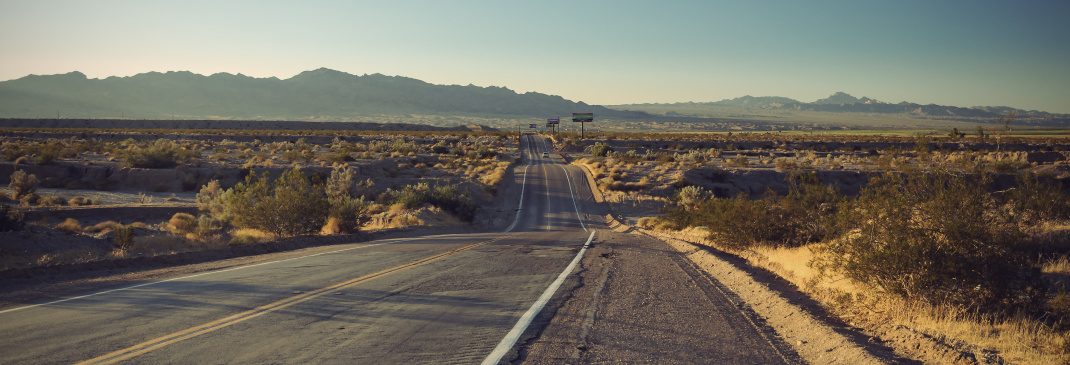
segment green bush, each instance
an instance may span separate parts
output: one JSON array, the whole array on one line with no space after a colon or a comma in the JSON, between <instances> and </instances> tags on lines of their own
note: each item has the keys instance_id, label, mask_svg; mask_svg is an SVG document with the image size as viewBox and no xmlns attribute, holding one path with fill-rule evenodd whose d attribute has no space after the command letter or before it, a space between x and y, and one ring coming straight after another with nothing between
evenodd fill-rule
<instances>
[{"instance_id":1,"label":"green bush","mask_svg":"<svg viewBox=\"0 0 1070 365\"><path fill-rule=\"evenodd\" d=\"M1047 292L1039 273L1022 249L1022 234L1013 216L989 193L990 177L983 175L960 175L942 171L923 172L913 171L903 174L887 174L871 179L869 186L863 190L849 213L851 230L840 238L829 241L821 247L816 265L823 270L832 269L855 281L885 293L928 303L954 305L977 311L993 312L1037 309Z\"/></svg>"},{"instance_id":2,"label":"green bush","mask_svg":"<svg viewBox=\"0 0 1070 365\"><path fill-rule=\"evenodd\" d=\"M273 184L269 184L270 179L266 172L259 177L254 174L248 175L243 183L239 183L225 194L224 215L230 217L236 227L253 228L282 236L290 236L317 233L326 221L329 210L329 203L322 183L314 182L298 169L285 171Z\"/></svg>"},{"instance_id":3,"label":"green bush","mask_svg":"<svg viewBox=\"0 0 1070 365\"><path fill-rule=\"evenodd\" d=\"M606 157L609 153L614 151L612 147L604 143L599 142L592 145L591 152L592 156L597 157Z\"/></svg>"},{"instance_id":4,"label":"green bush","mask_svg":"<svg viewBox=\"0 0 1070 365\"><path fill-rule=\"evenodd\" d=\"M400 204L409 209L414 209L424 205L433 205L453 214L463 221L469 222L473 221L478 210L478 206L472 201L468 193L463 191L456 185L445 185L431 186L425 183L407 186L401 190L389 190L383 193L380 199L383 203L394 204Z\"/></svg>"},{"instance_id":5,"label":"green bush","mask_svg":"<svg viewBox=\"0 0 1070 365\"><path fill-rule=\"evenodd\" d=\"M756 244L777 246L796 247L821 241L839 234L842 230L842 213L847 199L833 187L822 184L813 173L788 175L791 191L787 196L766 195L758 199L752 199L744 194L731 198L720 198L704 199L708 196L695 187L686 187L679 190L680 205L667 213L664 218L679 228L690 226L695 227L704 226L710 230L709 239L721 247L733 250L744 250Z\"/></svg>"},{"instance_id":6,"label":"green bush","mask_svg":"<svg viewBox=\"0 0 1070 365\"><path fill-rule=\"evenodd\" d=\"M330 205L329 222L333 223L332 230L342 234L355 233L359 231L359 228L367 212L367 205L363 198L354 199L348 196L334 198L329 200Z\"/></svg>"},{"instance_id":7,"label":"green bush","mask_svg":"<svg viewBox=\"0 0 1070 365\"><path fill-rule=\"evenodd\" d=\"M120 224L115 226L111 231L112 237L112 241L115 247L121 250L127 250L133 245L133 227L129 226L124 226Z\"/></svg>"},{"instance_id":8,"label":"green bush","mask_svg":"<svg viewBox=\"0 0 1070 365\"><path fill-rule=\"evenodd\" d=\"M330 207L330 211L328 215L328 223L330 230L336 233L357 233L367 210L367 205L362 197L354 198L362 184L356 182L356 171L347 167L334 169L327 181L325 191Z\"/></svg>"}]
</instances>

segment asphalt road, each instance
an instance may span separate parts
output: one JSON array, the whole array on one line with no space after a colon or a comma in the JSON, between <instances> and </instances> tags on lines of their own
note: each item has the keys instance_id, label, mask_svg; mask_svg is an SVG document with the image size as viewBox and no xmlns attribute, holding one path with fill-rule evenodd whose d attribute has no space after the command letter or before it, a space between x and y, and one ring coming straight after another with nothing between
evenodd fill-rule
<instances>
[{"instance_id":1,"label":"asphalt road","mask_svg":"<svg viewBox=\"0 0 1070 365\"><path fill-rule=\"evenodd\" d=\"M463 364L509 362L553 363L564 362L737 362L770 363L785 359L752 321L729 303L713 301L695 282L696 273L663 268L673 263L664 243L637 241L601 229L583 171L564 164L555 156L541 157L547 146L540 136L524 136L524 161L515 168L514 180L499 191L507 202L493 231L484 233L440 235L339 245L329 252L77 295L58 302L34 303L0 310L0 363L262 363ZM700 350L714 342L739 342L725 350ZM695 321L721 321L711 328ZM670 261L650 261L651 253Z\"/></svg>"}]
</instances>

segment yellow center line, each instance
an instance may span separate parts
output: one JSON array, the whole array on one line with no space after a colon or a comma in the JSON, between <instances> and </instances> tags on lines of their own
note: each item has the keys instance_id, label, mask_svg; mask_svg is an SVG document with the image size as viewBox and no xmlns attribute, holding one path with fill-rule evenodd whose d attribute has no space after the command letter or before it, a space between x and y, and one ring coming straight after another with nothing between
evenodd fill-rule
<instances>
[{"instance_id":1,"label":"yellow center line","mask_svg":"<svg viewBox=\"0 0 1070 365\"><path fill-rule=\"evenodd\" d=\"M437 260L515 235L516 233L473 244L391 268L312 291L300 294L217 320L147 341L91 359L77 363L78 365L87 364L111 364L128 359L163 347L178 342L220 329L324 295L377 279L398 272L424 265Z\"/></svg>"}]
</instances>

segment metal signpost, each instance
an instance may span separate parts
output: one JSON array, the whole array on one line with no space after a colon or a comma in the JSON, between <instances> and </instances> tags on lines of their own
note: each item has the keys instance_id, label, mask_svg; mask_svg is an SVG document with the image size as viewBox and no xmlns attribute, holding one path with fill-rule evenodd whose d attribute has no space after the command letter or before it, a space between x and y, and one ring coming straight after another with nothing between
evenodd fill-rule
<instances>
[{"instance_id":1,"label":"metal signpost","mask_svg":"<svg viewBox=\"0 0 1070 365\"><path fill-rule=\"evenodd\" d=\"M557 134L556 133L556 128L558 124L559 126L560 120L559 116L558 118L548 118L547 121L547 127L551 128L551 133Z\"/></svg>"},{"instance_id":2,"label":"metal signpost","mask_svg":"<svg viewBox=\"0 0 1070 365\"><path fill-rule=\"evenodd\" d=\"M572 113L572 121L575 122L581 123L581 139L585 138L584 137L584 123L593 122L593 113Z\"/></svg>"}]
</instances>

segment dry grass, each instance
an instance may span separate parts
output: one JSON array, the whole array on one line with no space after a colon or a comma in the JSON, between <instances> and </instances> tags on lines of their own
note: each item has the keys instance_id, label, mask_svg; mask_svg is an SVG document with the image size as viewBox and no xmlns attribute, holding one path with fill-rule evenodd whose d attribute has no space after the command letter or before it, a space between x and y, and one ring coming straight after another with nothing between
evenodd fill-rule
<instances>
[{"instance_id":1,"label":"dry grass","mask_svg":"<svg viewBox=\"0 0 1070 365\"><path fill-rule=\"evenodd\" d=\"M234 229L227 232L233 237L248 237L256 241L250 242L249 243L263 242L267 242L272 241L277 239L278 237L273 234L259 230L251 228L237 228L239 229Z\"/></svg>"},{"instance_id":2,"label":"dry grass","mask_svg":"<svg viewBox=\"0 0 1070 365\"><path fill-rule=\"evenodd\" d=\"M105 221L92 226L84 227L83 231L87 233L106 233L118 227L122 227L121 223L113 221Z\"/></svg>"},{"instance_id":3,"label":"dry grass","mask_svg":"<svg viewBox=\"0 0 1070 365\"><path fill-rule=\"evenodd\" d=\"M902 325L917 331L937 337L943 336L997 352L1005 359L1013 363L1032 364L1063 363L1066 359L1063 352L1068 343L1063 334L1052 330L1048 325L1030 316L1018 315L1002 318L969 313L962 309L908 302L900 299L876 295L841 278L820 276L809 264L815 257L810 247L788 248L756 247L742 254L752 265L767 269L790 281L800 289L852 321L876 324ZM1042 266L1045 273L1070 274L1070 259L1066 255L1049 260Z\"/></svg>"},{"instance_id":4,"label":"dry grass","mask_svg":"<svg viewBox=\"0 0 1070 365\"><path fill-rule=\"evenodd\" d=\"M1046 274L1053 274L1070 275L1070 256L1065 254L1063 255L1057 256L1044 261L1041 266L1042 271Z\"/></svg>"},{"instance_id":5,"label":"dry grass","mask_svg":"<svg viewBox=\"0 0 1070 365\"><path fill-rule=\"evenodd\" d=\"M101 256L101 253L92 251L87 249L81 250L74 250L28 256L20 255L0 255L0 270L5 270L55 264L61 264L80 263L92 261Z\"/></svg>"},{"instance_id":6,"label":"dry grass","mask_svg":"<svg viewBox=\"0 0 1070 365\"><path fill-rule=\"evenodd\" d=\"M62 230L72 234L78 234L82 233L83 228L79 221L75 219L71 218L67 218L65 221L55 226L56 229Z\"/></svg>"}]
</instances>

